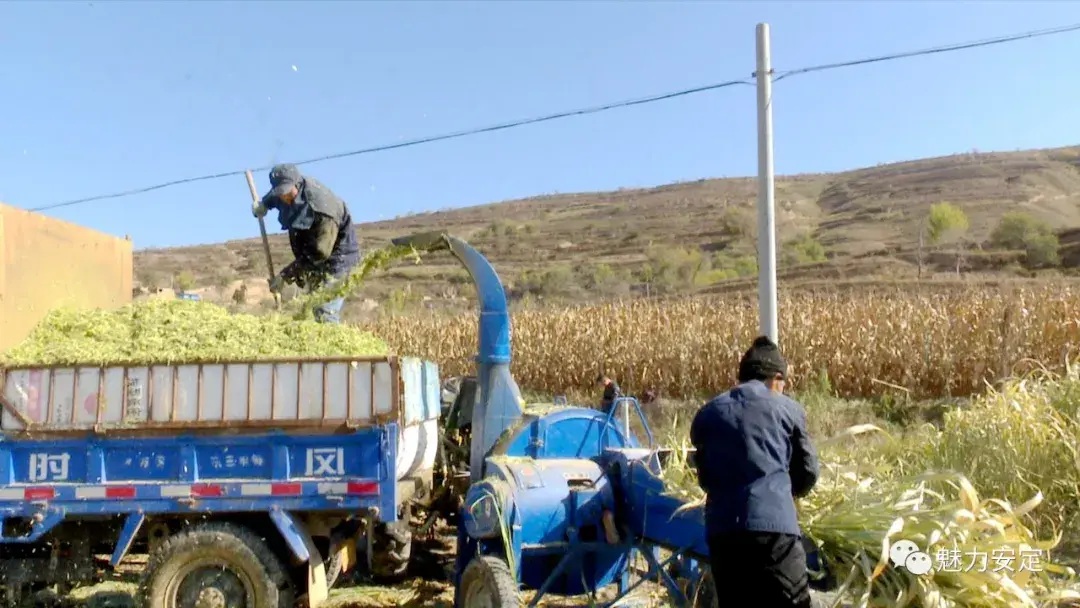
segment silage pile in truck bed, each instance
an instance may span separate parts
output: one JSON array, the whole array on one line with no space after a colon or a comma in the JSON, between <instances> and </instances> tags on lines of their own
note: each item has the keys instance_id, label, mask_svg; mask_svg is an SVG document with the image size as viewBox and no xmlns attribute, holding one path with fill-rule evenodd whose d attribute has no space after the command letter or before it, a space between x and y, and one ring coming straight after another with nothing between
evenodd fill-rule
<instances>
[{"instance_id":1,"label":"silage pile in truck bed","mask_svg":"<svg viewBox=\"0 0 1080 608\"><path fill-rule=\"evenodd\" d=\"M131 304L115 310L85 310L57 309L50 312L25 340L0 356L0 367L39 365L105 365L122 363L159 364L295 357L377 356L389 353L387 344L371 333L343 325L321 324L311 320L297 320L278 314L260 316L230 313L227 309L210 303L179 300L149 300Z\"/></svg>"}]
</instances>

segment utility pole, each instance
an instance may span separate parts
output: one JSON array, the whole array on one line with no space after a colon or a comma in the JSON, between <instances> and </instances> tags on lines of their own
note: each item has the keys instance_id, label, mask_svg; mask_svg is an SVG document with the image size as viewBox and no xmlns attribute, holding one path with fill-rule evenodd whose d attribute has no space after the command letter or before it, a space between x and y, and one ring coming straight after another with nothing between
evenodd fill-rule
<instances>
[{"instance_id":1,"label":"utility pole","mask_svg":"<svg viewBox=\"0 0 1080 608\"><path fill-rule=\"evenodd\" d=\"M760 334L765 335L778 344L775 212L774 203L774 179L772 113L772 77L769 24L759 23L756 28L756 44L757 68L755 74L757 85L758 150L758 231L759 303Z\"/></svg>"}]
</instances>

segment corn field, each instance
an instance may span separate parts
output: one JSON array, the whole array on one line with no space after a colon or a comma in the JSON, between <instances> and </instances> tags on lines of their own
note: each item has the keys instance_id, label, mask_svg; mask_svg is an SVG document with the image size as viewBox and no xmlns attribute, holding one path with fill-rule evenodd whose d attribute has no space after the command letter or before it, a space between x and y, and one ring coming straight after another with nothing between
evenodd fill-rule
<instances>
[{"instance_id":1,"label":"corn field","mask_svg":"<svg viewBox=\"0 0 1080 608\"><path fill-rule=\"evenodd\" d=\"M898 289L845 292L793 292L780 294L780 341L796 389L826 375L833 390L842 397L866 397L902 389L917 397L969 395L996 381L1039 366L1059 370L1080 345L1080 289L1073 286L1048 284L1032 287L976 287L945 293L915 293ZM639 300L552 310L529 310L512 314L513 373L523 388L558 393L590 388L600 370L610 375L627 391L654 390L667 397L696 397L725 390L734 382L738 360L758 332L757 300L750 296L734 296L721 299ZM450 316L431 313L385 316L369 325L399 353L427 357L439 363L445 375L474 373L477 314Z\"/></svg>"}]
</instances>

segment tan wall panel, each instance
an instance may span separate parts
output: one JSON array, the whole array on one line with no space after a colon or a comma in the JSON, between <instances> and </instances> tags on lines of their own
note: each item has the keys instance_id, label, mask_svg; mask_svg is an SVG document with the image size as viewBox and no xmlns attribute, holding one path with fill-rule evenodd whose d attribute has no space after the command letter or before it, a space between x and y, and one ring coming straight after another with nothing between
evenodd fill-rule
<instances>
[{"instance_id":1,"label":"tan wall panel","mask_svg":"<svg viewBox=\"0 0 1080 608\"><path fill-rule=\"evenodd\" d=\"M131 241L35 213L0 204L0 353L24 338L49 310L64 305L92 308L115 308L131 302L133 269Z\"/></svg>"}]
</instances>

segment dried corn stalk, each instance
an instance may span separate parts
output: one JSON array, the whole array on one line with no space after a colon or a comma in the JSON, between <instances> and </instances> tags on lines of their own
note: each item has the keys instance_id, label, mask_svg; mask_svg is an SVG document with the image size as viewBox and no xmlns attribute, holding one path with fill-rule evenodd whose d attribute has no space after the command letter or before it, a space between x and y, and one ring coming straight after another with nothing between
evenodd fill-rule
<instances>
[{"instance_id":1,"label":"dried corn stalk","mask_svg":"<svg viewBox=\"0 0 1080 608\"><path fill-rule=\"evenodd\" d=\"M847 597L860 606L934 606L983 607L1034 606L1067 599L1080 600L1080 593L1065 588L1076 580L1072 569L1051 563L1049 549L1059 546L1063 536L1060 532L1050 541L1040 540L1029 526L1031 522L1058 528L1078 541L1075 523L1080 507L1080 460L1076 460L1080 431L1076 400L1080 377L1071 366L1065 376L1041 382L1015 380L947 416L942 429L916 428L901 438L890 437L871 425L861 425L821 443L822 476L815 490L799 503L800 526L817 545L841 581ZM668 493L686 502L685 511L701 508L705 497L680 450L663 470ZM890 550L899 540L911 541L935 563L935 570L921 576L891 563ZM968 476L984 482L979 486L1000 496L1035 496L1017 507L1004 500L980 498ZM843 442L849 437L869 433L877 435L857 442ZM1051 501L1030 481L1046 484Z\"/></svg>"},{"instance_id":2,"label":"dried corn stalk","mask_svg":"<svg viewBox=\"0 0 1080 608\"><path fill-rule=\"evenodd\" d=\"M781 292L780 337L797 389L826 371L831 386L843 397L878 395L890 391L889 384L911 392L911 396L969 395L1036 362L1060 371L1065 356L1080 349L1080 292L1072 285L1049 285L1011 290L975 287L947 293L926 293L910 290L866 290L846 292ZM741 295L710 299L642 300L561 309L520 311L512 314L514 373L520 385L552 394L564 394L573 389L590 391L598 368L611 372L626 390L654 389L669 397L698 397L718 392L733 383L737 362L760 328L755 302ZM369 326L399 350L434 360L451 376L472 371L477 328L476 314L385 316Z\"/></svg>"}]
</instances>

